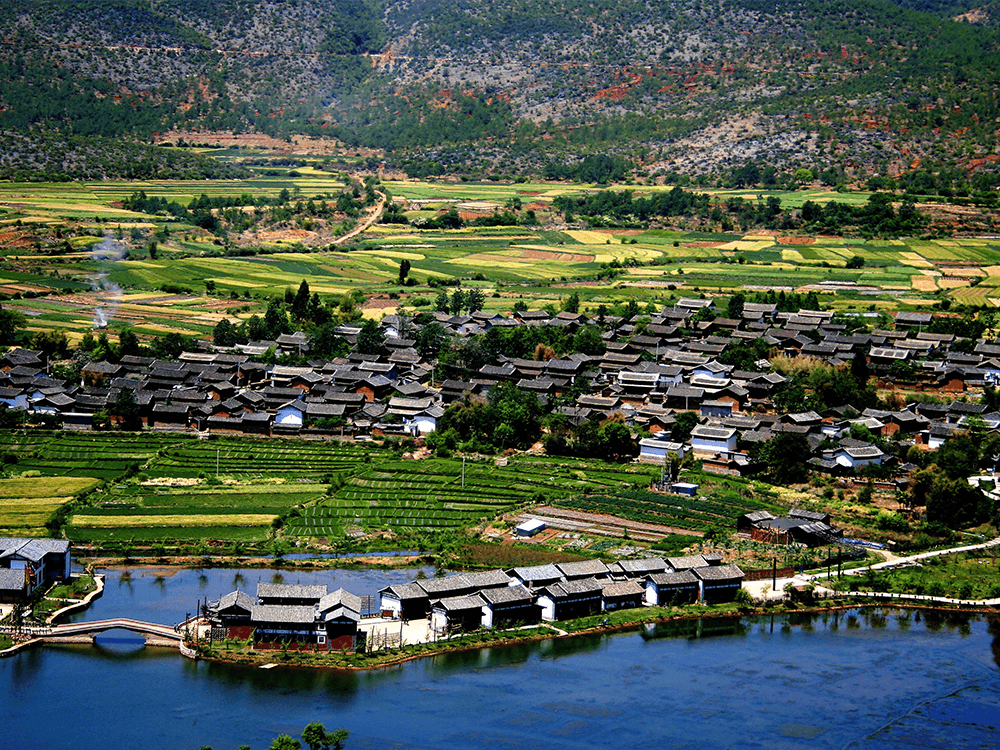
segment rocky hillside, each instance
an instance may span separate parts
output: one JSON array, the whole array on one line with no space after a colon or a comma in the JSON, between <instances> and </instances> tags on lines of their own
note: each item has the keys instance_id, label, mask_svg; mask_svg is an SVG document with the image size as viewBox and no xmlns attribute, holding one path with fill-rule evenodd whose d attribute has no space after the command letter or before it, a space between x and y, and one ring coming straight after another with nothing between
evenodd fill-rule
<instances>
[{"instance_id":1,"label":"rocky hillside","mask_svg":"<svg viewBox=\"0 0 1000 750\"><path fill-rule=\"evenodd\" d=\"M854 175L897 174L915 167L989 169L997 150L1000 33L993 29L994 6L938 0L663 0L449 0L0 0L0 128L13 131L56 130L83 136L129 136L149 140L174 127L335 137L351 145L380 149L410 170L515 171L575 160L587 153L614 152L654 171L700 174L754 163Z\"/></svg>"}]
</instances>

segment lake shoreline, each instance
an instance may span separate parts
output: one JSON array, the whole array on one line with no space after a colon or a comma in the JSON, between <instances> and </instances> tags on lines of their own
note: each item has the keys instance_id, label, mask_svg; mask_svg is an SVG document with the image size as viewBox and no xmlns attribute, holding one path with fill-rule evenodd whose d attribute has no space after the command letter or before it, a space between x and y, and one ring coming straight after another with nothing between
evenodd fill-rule
<instances>
[{"instance_id":1,"label":"lake shoreline","mask_svg":"<svg viewBox=\"0 0 1000 750\"><path fill-rule=\"evenodd\" d=\"M838 603L827 606L757 608L750 610L709 611L694 613L685 613L599 626L573 631L563 631L551 624L540 623L539 628L545 628L551 632L541 634L535 633L521 637L500 637L489 642L457 643L453 647L422 650L418 653L401 654L396 658L373 664L337 664L321 663L328 654L319 655L312 651L281 652L306 658L298 658L293 662L268 659L267 651L243 655L251 658L229 658L216 652L209 654L198 652L198 659L214 663L261 667L267 666L356 673L393 667L412 661L433 656L473 651L539 641L631 632L638 631L649 625L705 619L760 617L772 615L814 614L870 608L899 609L984 615L1000 614L1000 607L978 608L955 606L950 607L905 603L886 603L838 600ZM504 631L504 635L513 636L516 631ZM411 649L419 646L415 644L402 648Z\"/></svg>"}]
</instances>

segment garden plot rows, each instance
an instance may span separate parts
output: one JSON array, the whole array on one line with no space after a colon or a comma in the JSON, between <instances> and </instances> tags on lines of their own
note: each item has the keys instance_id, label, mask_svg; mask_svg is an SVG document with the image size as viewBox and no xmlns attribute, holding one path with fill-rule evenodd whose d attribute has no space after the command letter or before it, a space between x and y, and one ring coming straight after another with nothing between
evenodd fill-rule
<instances>
[{"instance_id":1,"label":"garden plot rows","mask_svg":"<svg viewBox=\"0 0 1000 750\"><path fill-rule=\"evenodd\" d=\"M255 443L231 441L214 441L170 449L150 464L148 470L149 476L186 478L216 474L241 478L254 477L266 477L323 476L345 471L352 471L362 463L366 455L362 448L333 442L318 443L289 441L275 441Z\"/></svg>"},{"instance_id":2,"label":"garden plot rows","mask_svg":"<svg viewBox=\"0 0 1000 750\"><path fill-rule=\"evenodd\" d=\"M756 510L782 511L777 506L763 501L745 498L735 493L721 491L703 499L672 495L663 495L641 490L632 490L619 493L612 497L602 496L574 497L554 503L557 507L594 513L607 512L607 508L614 508L616 516L635 521L672 526L698 531L707 531L713 526L734 527L736 518L745 513Z\"/></svg>"},{"instance_id":3,"label":"garden plot rows","mask_svg":"<svg viewBox=\"0 0 1000 750\"><path fill-rule=\"evenodd\" d=\"M206 538L205 529L214 529L220 538L247 538L246 528L257 530L249 538L265 538L273 521L293 507L313 501L323 493L326 486L315 484L305 487L280 484L171 488L147 485L131 485L112 488L97 506L84 509L72 516L67 532L71 539L82 541L107 541L121 538L123 533L142 539L178 539Z\"/></svg>"},{"instance_id":4,"label":"garden plot rows","mask_svg":"<svg viewBox=\"0 0 1000 750\"><path fill-rule=\"evenodd\" d=\"M606 491L624 486L648 486L651 471L646 467L624 468L589 462L533 460L527 459L502 467L486 464L467 464L463 486L461 462L455 460L436 460L416 462L383 462L378 468L355 476L338 489L335 495L318 506L307 508L301 517L290 519L286 525L286 533L304 536L336 535L346 524L371 527L450 528L472 524L510 511L522 504L589 491Z\"/></svg>"},{"instance_id":5,"label":"garden plot rows","mask_svg":"<svg viewBox=\"0 0 1000 750\"><path fill-rule=\"evenodd\" d=\"M22 456L15 467L21 472L36 471L45 476L65 476L88 477L99 479L114 479L134 467L140 467L155 456L162 449L185 438L150 435L129 436L120 433L110 434L93 433L86 435L63 435L50 437L32 436L21 439L11 435L11 449Z\"/></svg>"}]
</instances>

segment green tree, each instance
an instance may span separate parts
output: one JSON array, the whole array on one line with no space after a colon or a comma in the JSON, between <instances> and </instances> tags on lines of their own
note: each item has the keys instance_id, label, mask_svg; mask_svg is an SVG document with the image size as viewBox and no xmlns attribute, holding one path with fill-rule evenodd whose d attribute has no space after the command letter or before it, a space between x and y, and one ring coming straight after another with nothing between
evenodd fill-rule
<instances>
[{"instance_id":1,"label":"green tree","mask_svg":"<svg viewBox=\"0 0 1000 750\"><path fill-rule=\"evenodd\" d=\"M9 345L15 342L19 332L26 326L26 318L22 313L3 309L2 304L0 304L0 345Z\"/></svg>"},{"instance_id":2,"label":"green tree","mask_svg":"<svg viewBox=\"0 0 1000 750\"><path fill-rule=\"evenodd\" d=\"M465 294L461 288L456 288L453 292L450 299L450 305L449 309L452 315L459 315L465 305Z\"/></svg>"},{"instance_id":3,"label":"green tree","mask_svg":"<svg viewBox=\"0 0 1000 750\"><path fill-rule=\"evenodd\" d=\"M439 353L446 339L446 332L443 326L436 321L432 321L424 326L416 335L416 347L422 358L426 360L434 359Z\"/></svg>"},{"instance_id":4,"label":"green tree","mask_svg":"<svg viewBox=\"0 0 1000 750\"><path fill-rule=\"evenodd\" d=\"M299 741L287 735L280 735L269 745L269 750L299 750L302 746Z\"/></svg>"},{"instance_id":5,"label":"green tree","mask_svg":"<svg viewBox=\"0 0 1000 750\"><path fill-rule=\"evenodd\" d=\"M411 264L409 260L404 258L400 262L399 266L398 279L401 285L405 284L409 272L411 268Z\"/></svg>"},{"instance_id":6,"label":"green tree","mask_svg":"<svg viewBox=\"0 0 1000 750\"><path fill-rule=\"evenodd\" d=\"M630 460L639 454L639 446L628 427L621 421L609 421L599 429L599 436L602 446L602 453L607 457L614 460L623 461Z\"/></svg>"},{"instance_id":7,"label":"green tree","mask_svg":"<svg viewBox=\"0 0 1000 750\"><path fill-rule=\"evenodd\" d=\"M743 316L745 301L745 295L741 292L737 292L729 298L727 306L727 318L741 320Z\"/></svg>"},{"instance_id":8,"label":"green tree","mask_svg":"<svg viewBox=\"0 0 1000 750\"><path fill-rule=\"evenodd\" d=\"M384 353L385 334L374 320L369 318L365 320L358 335L357 342L357 349L360 354L379 354Z\"/></svg>"},{"instance_id":9,"label":"green tree","mask_svg":"<svg viewBox=\"0 0 1000 750\"><path fill-rule=\"evenodd\" d=\"M337 324L329 322L315 328L310 338L310 352L316 356L328 359L347 354L351 348L348 343L339 333Z\"/></svg>"},{"instance_id":10,"label":"green tree","mask_svg":"<svg viewBox=\"0 0 1000 750\"><path fill-rule=\"evenodd\" d=\"M435 301L435 310L438 312L448 313L450 309L450 302L448 293L445 289L441 289L436 296Z\"/></svg>"},{"instance_id":11,"label":"green tree","mask_svg":"<svg viewBox=\"0 0 1000 750\"><path fill-rule=\"evenodd\" d=\"M338 729L332 732L328 732L322 723L312 722L302 731L302 739L311 750L341 750L349 735L347 729Z\"/></svg>"},{"instance_id":12,"label":"green tree","mask_svg":"<svg viewBox=\"0 0 1000 750\"><path fill-rule=\"evenodd\" d=\"M675 442L685 442L690 439L691 433L694 428L700 422L697 412L691 411L683 411L676 415L675 421L671 429L671 436Z\"/></svg>"},{"instance_id":13,"label":"green tree","mask_svg":"<svg viewBox=\"0 0 1000 750\"><path fill-rule=\"evenodd\" d=\"M774 483L784 485L803 482L808 478L808 467L806 461L811 452L807 438L802 434L781 432L761 445L755 446L750 453L753 458L765 466L765 471Z\"/></svg>"},{"instance_id":14,"label":"green tree","mask_svg":"<svg viewBox=\"0 0 1000 750\"><path fill-rule=\"evenodd\" d=\"M234 327L228 319L224 318L216 324L213 330L213 341L217 346L224 347L230 347L234 345L235 341L235 334Z\"/></svg>"},{"instance_id":15,"label":"green tree","mask_svg":"<svg viewBox=\"0 0 1000 750\"><path fill-rule=\"evenodd\" d=\"M119 333L119 352L121 356L138 356L142 354L143 349L135 332L131 328L125 327Z\"/></svg>"},{"instance_id":16,"label":"green tree","mask_svg":"<svg viewBox=\"0 0 1000 750\"><path fill-rule=\"evenodd\" d=\"M291 304L291 313L293 318L300 321L308 319L311 306L311 296L309 286L306 280L303 278Z\"/></svg>"},{"instance_id":17,"label":"green tree","mask_svg":"<svg viewBox=\"0 0 1000 750\"><path fill-rule=\"evenodd\" d=\"M485 303L485 296L483 292L480 288L475 287L468 290L465 301L466 307L470 314L482 310Z\"/></svg>"},{"instance_id":18,"label":"green tree","mask_svg":"<svg viewBox=\"0 0 1000 750\"><path fill-rule=\"evenodd\" d=\"M133 392L127 388L120 388L116 396L114 405L111 410L113 414L119 418L121 430L129 431L138 431L142 429L142 423L140 409Z\"/></svg>"},{"instance_id":19,"label":"green tree","mask_svg":"<svg viewBox=\"0 0 1000 750\"><path fill-rule=\"evenodd\" d=\"M562 306L563 311L571 313L578 313L580 308L580 297L578 292L574 292L565 300Z\"/></svg>"},{"instance_id":20,"label":"green tree","mask_svg":"<svg viewBox=\"0 0 1000 750\"><path fill-rule=\"evenodd\" d=\"M265 328L269 339L274 339L283 334L290 333L291 329L287 314L284 308L282 301L277 298L272 298L269 302L265 312L264 321Z\"/></svg>"}]
</instances>

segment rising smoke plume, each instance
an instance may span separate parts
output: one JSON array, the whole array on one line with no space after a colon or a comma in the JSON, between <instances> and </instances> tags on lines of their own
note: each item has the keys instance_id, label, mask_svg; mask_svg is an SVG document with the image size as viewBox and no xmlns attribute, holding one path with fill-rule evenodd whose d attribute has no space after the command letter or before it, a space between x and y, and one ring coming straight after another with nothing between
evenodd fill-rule
<instances>
[{"instance_id":1,"label":"rising smoke plume","mask_svg":"<svg viewBox=\"0 0 1000 750\"><path fill-rule=\"evenodd\" d=\"M108 278L111 265L114 261L123 260L127 255L127 248L106 234L104 239L93 247L91 251L91 257L98 265L98 271L90 276L90 281L95 291L102 292L99 296L93 318L93 325L97 328L106 328L118 307L122 293L120 286Z\"/></svg>"}]
</instances>

